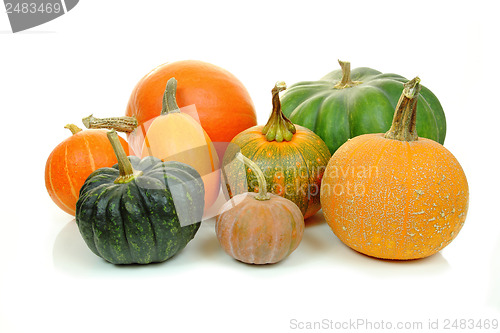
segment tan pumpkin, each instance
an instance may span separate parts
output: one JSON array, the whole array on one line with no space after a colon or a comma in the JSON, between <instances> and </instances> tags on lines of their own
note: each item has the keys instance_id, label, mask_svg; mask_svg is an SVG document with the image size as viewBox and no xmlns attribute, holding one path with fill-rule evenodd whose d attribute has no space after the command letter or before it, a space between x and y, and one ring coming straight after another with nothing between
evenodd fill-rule
<instances>
[{"instance_id":1,"label":"tan pumpkin","mask_svg":"<svg viewBox=\"0 0 500 333\"><path fill-rule=\"evenodd\" d=\"M321 204L326 220L339 239L353 249L370 256L387 259L415 259L430 256L447 246L457 235L464 223L467 214L469 193L466 177L458 161L445 147L434 141L418 137L416 130L416 109L418 93L420 89L420 80L416 78L406 84L395 113L391 129L386 134L367 134L356 137L348 141L337 150L329 162L324 175L321 188Z\"/></svg>"},{"instance_id":2,"label":"tan pumpkin","mask_svg":"<svg viewBox=\"0 0 500 333\"><path fill-rule=\"evenodd\" d=\"M210 138L198 122L188 114L181 113L176 101L177 82L175 78L171 78L167 83L164 98L163 109L161 115L155 118L150 125L146 135L142 150L141 157L152 156L159 158L163 161L178 161L189 165L196 169L201 176L205 187L205 210L213 205L219 194L220 188L220 175L218 155Z\"/></svg>"},{"instance_id":3,"label":"tan pumpkin","mask_svg":"<svg viewBox=\"0 0 500 333\"><path fill-rule=\"evenodd\" d=\"M222 248L232 257L242 262L254 264L265 264L279 262L292 253L298 246L302 238L304 230L304 219L298 206L291 201L280 196L268 193L264 175L257 165L239 152L235 157L248 165L255 174L259 184L259 193L245 193L236 195L221 207L217 218L215 227L218 240Z\"/></svg>"}]
</instances>

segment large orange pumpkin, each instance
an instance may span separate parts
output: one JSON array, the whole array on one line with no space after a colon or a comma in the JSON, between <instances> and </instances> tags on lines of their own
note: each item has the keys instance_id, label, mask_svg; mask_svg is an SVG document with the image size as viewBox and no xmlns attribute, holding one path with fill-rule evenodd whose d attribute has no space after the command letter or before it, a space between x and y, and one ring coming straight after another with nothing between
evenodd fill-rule
<instances>
[{"instance_id":1,"label":"large orange pumpkin","mask_svg":"<svg viewBox=\"0 0 500 333\"><path fill-rule=\"evenodd\" d=\"M205 208L209 208L214 203L218 196L220 189L220 174L218 157L214 147L210 139L199 123L189 115L181 112L176 102L176 92L177 82L175 78L171 78L168 82L164 94L161 115L155 118L150 125L141 151L142 158L149 156L153 156L165 161L178 161L192 166L201 176L204 183L205 191Z\"/></svg>"},{"instance_id":2,"label":"large orange pumpkin","mask_svg":"<svg viewBox=\"0 0 500 333\"><path fill-rule=\"evenodd\" d=\"M459 163L451 153L439 143L428 139L418 137L416 131L416 109L418 93L420 89L419 79L416 78L406 84L398 104L391 129L385 134L368 134L359 136L349 140L336 151L329 162L323 177L321 191L321 204L326 220L339 239L353 249L370 256L387 259L416 259L430 256L447 246L457 235L461 229L467 215L469 191L466 177Z\"/></svg>"},{"instance_id":3,"label":"large orange pumpkin","mask_svg":"<svg viewBox=\"0 0 500 333\"><path fill-rule=\"evenodd\" d=\"M112 147L107 137L107 131L94 129L83 131L75 125L71 124L65 127L70 129L73 135L62 142L52 151L47 160L45 170L45 184L48 192L53 201L63 210L71 215L75 216L76 204L80 189L89 175L94 171L103 167L110 167L117 163L117 160ZM120 141L126 152L129 148L127 142L120 137Z\"/></svg>"},{"instance_id":4,"label":"large orange pumpkin","mask_svg":"<svg viewBox=\"0 0 500 333\"><path fill-rule=\"evenodd\" d=\"M138 131L128 137L134 151L142 145L143 134L148 130L148 121L160 115L162 107L162 98L167 81L174 76L179 82L177 90L177 102L182 112L192 112L193 109L183 107L195 104L197 114L191 114L195 119L199 118L200 123L214 144L221 161L227 145L237 133L257 124L254 106L249 94L241 82L232 74L226 70L214 65L205 62L192 60L186 60L163 64L154 69L139 81L132 92L126 110L126 116L135 116L139 125L145 125Z\"/></svg>"}]
</instances>

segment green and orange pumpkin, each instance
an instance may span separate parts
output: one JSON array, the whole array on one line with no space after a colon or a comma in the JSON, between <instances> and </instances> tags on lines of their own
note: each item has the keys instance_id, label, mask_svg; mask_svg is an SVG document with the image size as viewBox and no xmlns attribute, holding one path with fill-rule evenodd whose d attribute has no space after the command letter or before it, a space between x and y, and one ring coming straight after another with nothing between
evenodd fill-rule
<instances>
[{"instance_id":1,"label":"green and orange pumpkin","mask_svg":"<svg viewBox=\"0 0 500 333\"><path fill-rule=\"evenodd\" d=\"M294 124L282 114L279 96L280 91L286 90L285 82L278 82L272 90L272 98L273 108L270 118L265 126L255 126L240 133L232 140L224 156L223 163L223 172L225 185L224 189L229 197L246 192L258 192L258 182L250 168L243 170L233 162L237 153L241 152L244 156L255 162L265 175L268 191L274 194L279 195L294 202L300 209L305 218L312 216L320 209L320 202L319 198L321 180L330 156L328 148L321 138L308 129Z\"/></svg>"}]
</instances>

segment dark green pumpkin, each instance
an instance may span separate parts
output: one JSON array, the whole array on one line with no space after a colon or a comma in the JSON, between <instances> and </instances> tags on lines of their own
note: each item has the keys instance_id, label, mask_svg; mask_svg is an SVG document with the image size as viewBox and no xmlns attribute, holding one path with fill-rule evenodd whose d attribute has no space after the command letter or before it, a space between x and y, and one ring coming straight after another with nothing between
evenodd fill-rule
<instances>
[{"instance_id":1,"label":"dark green pumpkin","mask_svg":"<svg viewBox=\"0 0 500 333\"><path fill-rule=\"evenodd\" d=\"M278 82L272 91L273 99L273 110L266 126L255 126L240 133L233 138L227 149L223 159L223 180L225 193L230 197L247 192L259 192L257 179L250 168L245 168L240 162L234 161L239 152L257 164L264 174L268 191L292 201L298 206L305 219L311 216L320 210L320 186L324 171L331 156L327 147L320 137L308 129L291 123L283 114L280 107L279 92L286 88L285 82Z\"/></svg>"},{"instance_id":2,"label":"dark green pumpkin","mask_svg":"<svg viewBox=\"0 0 500 333\"><path fill-rule=\"evenodd\" d=\"M165 261L184 248L195 235L199 228L204 206L204 187L200 176L194 168L179 162L165 162L153 157L147 157L143 159L133 156L127 158L122 148L113 143L113 136L117 136L113 130L109 136L115 150L119 163L111 168L101 168L92 173L81 188L76 207L76 221L82 236L89 248L97 255L114 264L148 263Z\"/></svg>"},{"instance_id":3,"label":"dark green pumpkin","mask_svg":"<svg viewBox=\"0 0 500 333\"><path fill-rule=\"evenodd\" d=\"M384 133L390 128L396 106L403 90L403 84L409 80L396 74L384 74L376 70L364 67L351 70L348 62L340 62L342 69L331 72L318 81L305 81L294 84L281 96L282 112L294 123L309 128L324 140L332 154L344 143L349 139L359 135L370 133ZM417 125L418 135L444 144L446 129L445 115L438 99L430 90L422 86L419 97Z\"/></svg>"}]
</instances>

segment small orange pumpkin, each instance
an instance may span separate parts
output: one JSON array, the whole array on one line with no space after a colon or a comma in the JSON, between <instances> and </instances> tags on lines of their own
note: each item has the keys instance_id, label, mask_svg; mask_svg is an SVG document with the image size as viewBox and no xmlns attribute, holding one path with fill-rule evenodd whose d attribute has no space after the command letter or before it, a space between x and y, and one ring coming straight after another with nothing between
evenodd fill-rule
<instances>
[{"instance_id":1,"label":"small orange pumpkin","mask_svg":"<svg viewBox=\"0 0 500 333\"><path fill-rule=\"evenodd\" d=\"M161 115L155 118L149 126L143 145L141 154L142 158L149 156L153 156L165 161L178 161L192 166L201 176L204 183L205 191L205 210L213 204L219 195L220 187L220 175L218 155L208 135L197 121L189 115L181 112L176 102L176 97L177 82L175 78L171 78L168 82L165 90Z\"/></svg>"},{"instance_id":2,"label":"small orange pumpkin","mask_svg":"<svg viewBox=\"0 0 500 333\"><path fill-rule=\"evenodd\" d=\"M298 206L291 201L280 196L268 193L264 174L254 162L245 157L241 153L237 153L236 158L248 165L255 174L259 184L259 193L245 193L236 195L221 207L216 222L216 234L220 244L225 251L234 258L245 263L260 264L276 263L284 259L297 248L302 238L304 230L304 219Z\"/></svg>"},{"instance_id":3,"label":"small orange pumpkin","mask_svg":"<svg viewBox=\"0 0 500 333\"><path fill-rule=\"evenodd\" d=\"M117 163L113 149L107 137L107 131L103 130L87 130L83 131L75 125L70 124L64 127L70 129L73 135L62 142L52 151L47 160L45 170L45 184L48 192L53 201L63 210L71 215L75 216L76 204L80 189L87 178L93 171L103 167L110 167ZM119 138L124 150L128 151L129 147L125 139Z\"/></svg>"},{"instance_id":4,"label":"small orange pumpkin","mask_svg":"<svg viewBox=\"0 0 500 333\"><path fill-rule=\"evenodd\" d=\"M437 142L416 136L416 109L418 93L420 89L420 79L416 78L406 83L395 113L391 129L386 134L368 134L359 136L349 140L337 150L330 160L324 174L321 189L321 204L326 220L339 239L354 250L378 258L402 260L424 258L441 250L455 238L462 227L467 214L469 193L466 177L458 161L447 149Z\"/></svg>"}]
</instances>

